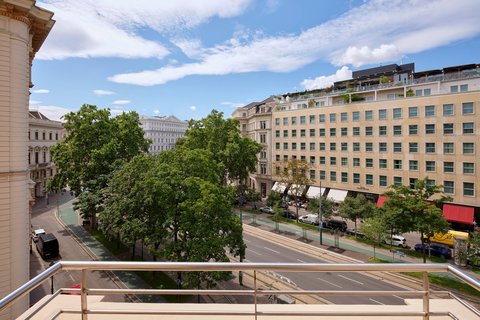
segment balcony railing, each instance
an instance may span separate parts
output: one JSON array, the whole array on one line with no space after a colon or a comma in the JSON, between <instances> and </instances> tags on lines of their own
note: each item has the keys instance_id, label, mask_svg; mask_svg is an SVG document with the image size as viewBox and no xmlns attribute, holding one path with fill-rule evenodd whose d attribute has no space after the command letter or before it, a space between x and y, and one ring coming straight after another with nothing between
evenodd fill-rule
<instances>
[{"instance_id":1,"label":"balcony railing","mask_svg":"<svg viewBox=\"0 0 480 320\"><path fill-rule=\"evenodd\" d=\"M202 263L154 262L132 262L60 261L23 285L12 293L0 300L0 312L7 308L62 270L77 270L81 272L81 283L79 289L65 288L60 289L43 302L41 307L27 317L31 317L43 307L49 304L59 293L73 293L80 294L80 306L75 310L61 307L57 314L81 314L83 320L87 320L89 315L114 315L118 314L129 315L174 315L193 316L204 315L217 316L249 315L256 319L260 316L354 316L371 317L375 316L388 317L408 317L417 316L427 320L434 316L449 317L453 319L458 318L448 311L431 311L430 306L430 300L432 295L446 294L460 302L470 312L480 317L479 311L467 303L458 299L453 294L443 291L434 291L430 289L428 273L433 272L447 272L476 289L480 291L480 282L462 271L448 264L336 264L314 263ZM161 289L91 289L87 287L88 271L99 271L97 270L110 271L120 270L135 271L179 271L183 272L202 271L239 271L253 273L253 288L244 290L217 290L185 289L181 290ZM394 291L382 290L343 290L339 291L325 290L267 290L259 289L257 282L257 274L267 272L282 272L421 272L423 276L423 290L398 290ZM329 311L319 309L312 310L294 309L290 311L281 310L277 311L259 308L257 301L258 296L283 295L336 295L349 296L386 295L390 296L399 295L407 297L417 296L422 298L422 309L417 311L380 311L370 308L368 312L364 309ZM126 309L95 309L89 308L87 295L104 295L106 294L122 294L177 295L249 295L253 297L253 304L251 308L246 308L242 311L214 309L178 310L166 309L164 304L156 304L154 309L142 309L133 306Z\"/></svg>"}]
</instances>

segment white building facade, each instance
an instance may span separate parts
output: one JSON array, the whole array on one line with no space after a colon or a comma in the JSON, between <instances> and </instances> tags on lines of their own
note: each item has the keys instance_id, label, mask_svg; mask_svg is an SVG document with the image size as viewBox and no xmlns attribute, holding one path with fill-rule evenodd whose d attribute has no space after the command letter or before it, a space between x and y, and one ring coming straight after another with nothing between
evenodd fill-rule
<instances>
[{"instance_id":1,"label":"white building facade","mask_svg":"<svg viewBox=\"0 0 480 320\"><path fill-rule=\"evenodd\" d=\"M183 137L188 127L188 123L186 121L182 121L172 115L170 116L155 116L151 117L143 116L140 117L141 126L144 131L144 137L150 139L152 142L149 149L149 153L156 155L162 151L174 149L177 140Z\"/></svg>"}]
</instances>

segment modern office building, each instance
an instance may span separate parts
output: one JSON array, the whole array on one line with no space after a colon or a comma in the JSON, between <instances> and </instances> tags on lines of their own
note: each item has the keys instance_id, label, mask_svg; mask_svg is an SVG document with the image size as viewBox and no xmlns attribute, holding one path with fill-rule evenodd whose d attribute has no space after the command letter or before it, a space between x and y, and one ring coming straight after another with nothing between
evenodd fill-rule
<instances>
[{"instance_id":1,"label":"modern office building","mask_svg":"<svg viewBox=\"0 0 480 320\"><path fill-rule=\"evenodd\" d=\"M51 147L65 138L66 133L61 122L51 120L38 111L29 110L29 121L28 138L29 142L28 151L28 162L30 170L30 178L35 184L33 195L35 197L41 197L46 196L46 186L47 180L51 178L56 172L55 164L52 161L50 151L50 147Z\"/></svg>"},{"instance_id":2,"label":"modern office building","mask_svg":"<svg viewBox=\"0 0 480 320\"><path fill-rule=\"evenodd\" d=\"M165 150L170 150L174 148L177 140L182 137L183 137L188 127L188 123L186 121L182 121L172 115L170 116L155 116L151 117L143 116L140 117L141 125L145 133L144 136L152 141L148 152L155 155Z\"/></svg>"},{"instance_id":3,"label":"modern office building","mask_svg":"<svg viewBox=\"0 0 480 320\"><path fill-rule=\"evenodd\" d=\"M258 156L257 170L251 174L247 183L252 188L261 194L262 197L266 197L272 187L271 168L271 139L272 117L272 110L276 103L272 97L260 102L253 102L243 107L237 108L232 116L240 121L240 126L241 134L250 138L262 145L262 150Z\"/></svg>"},{"instance_id":4,"label":"modern office building","mask_svg":"<svg viewBox=\"0 0 480 320\"><path fill-rule=\"evenodd\" d=\"M0 296L4 296L26 282L29 278L29 196L28 191L30 178L27 152L29 147L27 135L28 129L28 115L29 89L32 85L31 80L31 66L35 55L46 38L54 23L52 19L53 13L37 7L34 0L13 1L9 0L2 0L0 4L0 157L0 219L1 223L0 242ZM7 319L14 318L28 308L28 299L24 298L12 308L0 312L0 319Z\"/></svg>"},{"instance_id":5,"label":"modern office building","mask_svg":"<svg viewBox=\"0 0 480 320\"><path fill-rule=\"evenodd\" d=\"M285 94L277 97L272 112L271 146L272 180L279 181L280 167L274 163L293 158L304 160L311 164L309 176L312 181L312 189L318 190L321 182L323 194L340 202L348 194L362 193L382 204L383 197L379 196L393 184L411 185L418 179L428 178L430 183L444 186L444 192L454 200L442 208L448 221L460 224L464 228L472 228L474 224L480 222L479 161L476 155L479 149L480 117L480 69L478 64L465 65L415 73L414 64L398 65L394 64L386 66L353 72L352 79L335 83L331 88ZM252 128L246 127L250 134Z\"/></svg>"}]
</instances>

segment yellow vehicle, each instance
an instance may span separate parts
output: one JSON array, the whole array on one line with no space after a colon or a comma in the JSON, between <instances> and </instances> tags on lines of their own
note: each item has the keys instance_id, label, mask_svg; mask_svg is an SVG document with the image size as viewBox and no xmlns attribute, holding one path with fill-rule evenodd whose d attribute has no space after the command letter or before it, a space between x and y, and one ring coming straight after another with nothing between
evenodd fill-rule
<instances>
[{"instance_id":1,"label":"yellow vehicle","mask_svg":"<svg viewBox=\"0 0 480 320\"><path fill-rule=\"evenodd\" d=\"M467 242L469 239L469 233L465 232L457 231L453 230L449 230L448 233L444 234L440 233L436 233L431 237L429 238L430 242L445 244L449 246L450 247L454 247L455 241L456 238L465 239Z\"/></svg>"}]
</instances>

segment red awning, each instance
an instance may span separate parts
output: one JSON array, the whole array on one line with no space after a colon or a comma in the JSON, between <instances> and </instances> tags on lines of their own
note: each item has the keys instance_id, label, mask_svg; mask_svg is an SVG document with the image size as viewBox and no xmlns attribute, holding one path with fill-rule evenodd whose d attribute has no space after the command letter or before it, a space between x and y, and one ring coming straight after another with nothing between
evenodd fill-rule
<instances>
[{"instance_id":1,"label":"red awning","mask_svg":"<svg viewBox=\"0 0 480 320\"><path fill-rule=\"evenodd\" d=\"M382 207L384 202L387 198L388 197L380 195L377 201L377 207L380 207L378 208Z\"/></svg>"},{"instance_id":2,"label":"red awning","mask_svg":"<svg viewBox=\"0 0 480 320\"><path fill-rule=\"evenodd\" d=\"M474 208L472 207L468 207L450 204L444 204L443 207L443 214L447 221L464 223L467 224L472 225L474 220Z\"/></svg>"}]
</instances>

